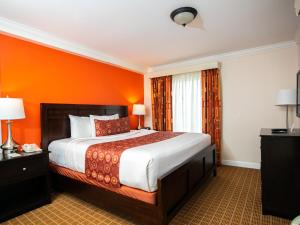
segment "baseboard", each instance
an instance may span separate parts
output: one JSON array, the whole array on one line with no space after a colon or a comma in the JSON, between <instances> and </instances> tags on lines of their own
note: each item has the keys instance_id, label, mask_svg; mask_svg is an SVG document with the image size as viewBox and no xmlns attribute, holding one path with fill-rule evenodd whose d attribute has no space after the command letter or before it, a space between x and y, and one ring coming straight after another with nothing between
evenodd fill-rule
<instances>
[{"instance_id":1,"label":"baseboard","mask_svg":"<svg viewBox=\"0 0 300 225\"><path fill-rule=\"evenodd\" d=\"M248 162L242 161L226 160L222 160L222 165L231 166L238 167L249 168L256 169L260 169L260 163Z\"/></svg>"}]
</instances>

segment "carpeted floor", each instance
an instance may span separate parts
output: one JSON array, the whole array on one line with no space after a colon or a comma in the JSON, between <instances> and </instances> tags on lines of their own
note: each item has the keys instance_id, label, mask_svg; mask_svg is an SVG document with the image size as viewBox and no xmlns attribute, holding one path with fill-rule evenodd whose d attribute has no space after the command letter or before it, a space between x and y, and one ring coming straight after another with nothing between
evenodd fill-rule
<instances>
[{"instance_id":1,"label":"carpeted floor","mask_svg":"<svg viewBox=\"0 0 300 225\"><path fill-rule=\"evenodd\" d=\"M275 217L269 216L263 216L261 213L261 207L260 172L256 170L222 166L224 167L218 168L218 176L210 180L207 185L195 194L192 199L188 202L170 223L175 225L182 224L189 224L194 225L198 224L217 225L227 225L231 224L238 225L279 225L290 224L290 221ZM54 198L52 204L45 206L22 215L6 222L3 224L22 224L26 225L33 224L39 225L44 224L108 224L112 225L117 224L134 224L126 215L117 215L106 211L84 202L68 194L57 194Z\"/></svg>"}]
</instances>

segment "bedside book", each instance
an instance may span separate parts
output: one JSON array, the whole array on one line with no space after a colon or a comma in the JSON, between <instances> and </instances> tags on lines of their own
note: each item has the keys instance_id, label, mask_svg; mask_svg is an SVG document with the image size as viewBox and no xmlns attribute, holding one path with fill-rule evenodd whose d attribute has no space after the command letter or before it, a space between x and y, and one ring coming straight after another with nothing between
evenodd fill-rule
<instances>
[{"instance_id":1,"label":"bedside book","mask_svg":"<svg viewBox=\"0 0 300 225\"><path fill-rule=\"evenodd\" d=\"M23 156L21 154L17 153L8 153L8 157L9 157L13 158Z\"/></svg>"},{"instance_id":2,"label":"bedside book","mask_svg":"<svg viewBox=\"0 0 300 225\"><path fill-rule=\"evenodd\" d=\"M271 129L272 133L275 134L281 134L288 133L288 129L284 129L278 128L280 129L276 128L275 129Z\"/></svg>"}]
</instances>

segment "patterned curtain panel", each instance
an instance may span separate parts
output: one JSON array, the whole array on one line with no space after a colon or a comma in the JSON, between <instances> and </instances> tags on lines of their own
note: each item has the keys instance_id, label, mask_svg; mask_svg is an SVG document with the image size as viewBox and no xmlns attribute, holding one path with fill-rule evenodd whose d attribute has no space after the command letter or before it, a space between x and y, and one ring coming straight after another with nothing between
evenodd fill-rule
<instances>
[{"instance_id":1,"label":"patterned curtain panel","mask_svg":"<svg viewBox=\"0 0 300 225\"><path fill-rule=\"evenodd\" d=\"M201 71L202 88L202 129L203 133L211 134L212 142L216 144L216 155L217 165L221 165L221 113L222 115L221 108L221 95L220 78L220 74L219 69L211 69L207 70Z\"/></svg>"},{"instance_id":2,"label":"patterned curtain panel","mask_svg":"<svg viewBox=\"0 0 300 225\"><path fill-rule=\"evenodd\" d=\"M172 131L172 76L163 76L165 77L161 77L153 78L151 80L151 86L152 106L152 117L153 129L159 131Z\"/></svg>"}]
</instances>

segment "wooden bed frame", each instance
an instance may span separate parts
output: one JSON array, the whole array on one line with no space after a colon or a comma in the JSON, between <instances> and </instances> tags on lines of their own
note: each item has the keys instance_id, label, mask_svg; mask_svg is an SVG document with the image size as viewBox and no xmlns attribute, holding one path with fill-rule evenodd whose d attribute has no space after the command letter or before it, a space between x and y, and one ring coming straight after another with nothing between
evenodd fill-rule
<instances>
[{"instance_id":1,"label":"wooden bed frame","mask_svg":"<svg viewBox=\"0 0 300 225\"><path fill-rule=\"evenodd\" d=\"M158 178L158 186L156 204L151 204L119 194L109 190L91 185L53 173L52 174L52 185L57 190L71 193L85 201L106 209L123 213L123 215L143 224L162 225L167 224L175 216L178 211L199 187L203 185L209 176L216 176L215 149L215 144L207 147L183 163L162 176ZM127 106L88 105L70 104L55 104L41 103L41 147L46 151L50 142L54 140L70 137L70 124L68 115L87 116L92 114L97 115L110 115L118 113L120 117L128 116L128 111Z\"/></svg>"}]
</instances>

